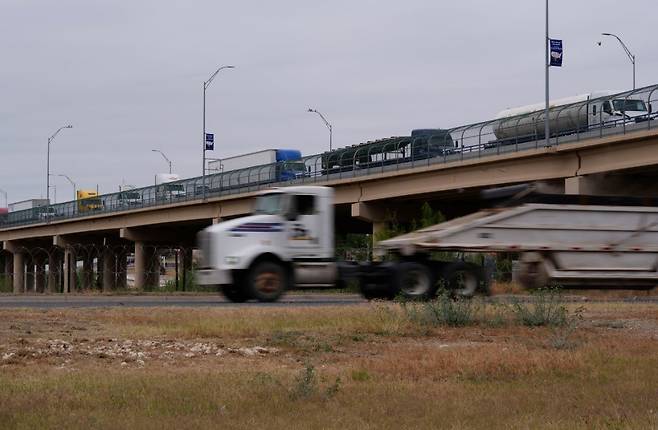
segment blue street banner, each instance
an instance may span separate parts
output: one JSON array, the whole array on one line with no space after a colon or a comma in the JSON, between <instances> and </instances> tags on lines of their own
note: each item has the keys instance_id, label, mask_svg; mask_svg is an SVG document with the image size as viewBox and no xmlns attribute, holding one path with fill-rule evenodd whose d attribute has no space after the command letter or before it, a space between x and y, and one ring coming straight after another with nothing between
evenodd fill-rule
<instances>
[{"instance_id":1,"label":"blue street banner","mask_svg":"<svg viewBox=\"0 0 658 430\"><path fill-rule=\"evenodd\" d=\"M562 40L549 39L550 43L550 66L561 67L563 58L563 44Z\"/></svg>"},{"instance_id":2,"label":"blue street banner","mask_svg":"<svg viewBox=\"0 0 658 430\"><path fill-rule=\"evenodd\" d=\"M205 149L210 151L214 150L214 134L210 133L206 133L205 136Z\"/></svg>"}]
</instances>

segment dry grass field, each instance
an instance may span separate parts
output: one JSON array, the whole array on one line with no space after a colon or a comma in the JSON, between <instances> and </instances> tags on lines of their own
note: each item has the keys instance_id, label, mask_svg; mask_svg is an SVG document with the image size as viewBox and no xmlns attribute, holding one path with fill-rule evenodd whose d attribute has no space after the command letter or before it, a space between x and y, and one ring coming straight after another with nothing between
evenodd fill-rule
<instances>
[{"instance_id":1,"label":"dry grass field","mask_svg":"<svg viewBox=\"0 0 658 430\"><path fill-rule=\"evenodd\" d=\"M84 429L97 428L177 429L188 428L347 429L468 428L499 429L658 428L658 305L603 303L552 308L560 321L535 326L531 310L474 303L462 308L408 304L374 303L347 307L291 309L253 308L220 309L200 308L33 310L0 310L0 427L23 429L50 428Z\"/></svg>"}]
</instances>

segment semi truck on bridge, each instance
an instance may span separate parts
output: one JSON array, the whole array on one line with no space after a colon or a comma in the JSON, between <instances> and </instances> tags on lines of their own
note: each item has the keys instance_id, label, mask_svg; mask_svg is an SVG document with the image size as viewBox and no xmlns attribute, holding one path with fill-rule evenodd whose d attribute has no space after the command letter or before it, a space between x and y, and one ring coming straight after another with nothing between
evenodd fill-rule
<instances>
[{"instance_id":1,"label":"semi truck on bridge","mask_svg":"<svg viewBox=\"0 0 658 430\"><path fill-rule=\"evenodd\" d=\"M582 132L601 126L620 126L626 123L648 121L651 117L651 106L641 99L618 96L619 92L611 91L599 91L590 93L549 101L550 110L549 121L551 136L559 136ZM545 137L545 103L540 103L502 110L497 114L493 126L493 132L497 140L489 142L488 146L503 144L519 143L541 139Z\"/></svg>"},{"instance_id":2,"label":"semi truck on bridge","mask_svg":"<svg viewBox=\"0 0 658 430\"><path fill-rule=\"evenodd\" d=\"M302 160L301 151L293 149L268 149L209 162L209 170L220 174L208 180L211 190L260 184L265 184L288 181L304 177L307 173L306 166ZM261 169L253 169L259 167Z\"/></svg>"},{"instance_id":3,"label":"semi truck on bridge","mask_svg":"<svg viewBox=\"0 0 658 430\"><path fill-rule=\"evenodd\" d=\"M563 204L584 202L583 196L553 196L553 203L529 203L479 212L381 242L377 247L394 257L392 262L352 264L336 261L334 257L334 236L333 189L326 187L301 186L271 189L257 198L253 215L216 224L200 232L198 237L202 260L197 281L202 285L218 286L229 300L238 302L254 299L265 302L277 300L287 289L295 287L324 287L339 286L349 279L357 279L366 298L392 298L399 295L412 299L428 299L434 296L440 284L456 295L471 297L478 291L488 292L487 281L480 266L456 258L450 261L436 261L430 257L436 251L488 252L522 252L521 279L525 287L539 287L551 282L573 285L652 287L658 284L658 207L629 206L627 202L594 199L588 204Z\"/></svg>"}]
</instances>

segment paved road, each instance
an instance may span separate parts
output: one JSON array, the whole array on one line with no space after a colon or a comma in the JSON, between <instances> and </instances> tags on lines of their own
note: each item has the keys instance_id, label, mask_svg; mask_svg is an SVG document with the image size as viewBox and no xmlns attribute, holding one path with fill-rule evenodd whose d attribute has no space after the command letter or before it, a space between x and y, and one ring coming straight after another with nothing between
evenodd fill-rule
<instances>
[{"instance_id":1,"label":"paved road","mask_svg":"<svg viewBox=\"0 0 658 430\"><path fill-rule=\"evenodd\" d=\"M237 304L229 302L220 295L162 295L88 296L67 296L59 295L55 296L23 295L19 296L7 295L0 295L0 308L48 308L141 307L251 307L288 308L357 305L369 303L357 294L324 294L320 293L300 294L292 294L285 295L278 303L258 303L254 302ZM580 295L570 295L568 293L562 296L562 301L570 303L601 302L634 303L649 303L658 304L658 295L651 296L641 295L626 297L588 297ZM534 300L533 295L498 295L484 299L488 302L511 303L515 301L530 302Z\"/></svg>"},{"instance_id":2,"label":"paved road","mask_svg":"<svg viewBox=\"0 0 658 430\"><path fill-rule=\"evenodd\" d=\"M352 294L290 294L285 296L277 303L249 303L237 304L226 301L221 295L173 295L115 296L40 296L34 295L12 296L8 295L0 296L0 308L79 308L102 307L234 307L251 307L255 306L266 307L306 307L350 305L368 303L360 295Z\"/></svg>"}]
</instances>

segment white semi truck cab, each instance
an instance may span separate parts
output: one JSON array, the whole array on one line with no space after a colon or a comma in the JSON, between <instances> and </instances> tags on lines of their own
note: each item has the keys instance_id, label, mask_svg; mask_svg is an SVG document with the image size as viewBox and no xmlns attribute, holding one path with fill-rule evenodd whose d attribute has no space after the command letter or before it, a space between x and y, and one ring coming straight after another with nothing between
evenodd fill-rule
<instances>
[{"instance_id":1,"label":"white semi truck cab","mask_svg":"<svg viewBox=\"0 0 658 430\"><path fill-rule=\"evenodd\" d=\"M314 287L333 286L338 278L338 268L334 258L334 232L333 189L326 187L301 186L295 187L275 188L265 192L257 198L254 213L249 216L218 223L203 230L198 236L203 261L198 274L199 285L218 285L230 300L239 301L254 299L261 301L274 301L287 289L294 285L298 287L310 286Z\"/></svg>"}]
</instances>

